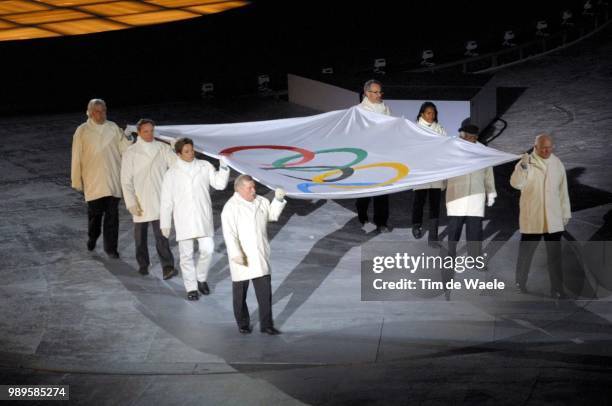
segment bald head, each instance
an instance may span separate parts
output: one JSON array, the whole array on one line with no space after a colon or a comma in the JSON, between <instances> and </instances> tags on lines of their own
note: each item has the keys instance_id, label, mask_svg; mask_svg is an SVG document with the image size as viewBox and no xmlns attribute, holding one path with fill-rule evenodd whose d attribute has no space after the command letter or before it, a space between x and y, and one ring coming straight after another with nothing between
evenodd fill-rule
<instances>
[{"instance_id":1,"label":"bald head","mask_svg":"<svg viewBox=\"0 0 612 406\"><path fill-rule=\"evenodd\" d=\"M552 153L553 149L553 143L552 138L549 134L543 133L537 136L535 140L534 149L537 155L544 159L548 159Z\"/></svg>"}]
</instances>

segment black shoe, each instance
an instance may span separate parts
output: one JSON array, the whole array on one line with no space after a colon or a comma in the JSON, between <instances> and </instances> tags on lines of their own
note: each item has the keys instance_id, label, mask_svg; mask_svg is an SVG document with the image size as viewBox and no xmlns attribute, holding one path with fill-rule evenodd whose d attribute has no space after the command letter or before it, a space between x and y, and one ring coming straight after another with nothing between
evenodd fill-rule
<instances>
[{"instance_id":1,"label":"black shoe","mask_svg":"<svg viewBox=\"0 0 612 406\"><path fill-rule=\"evenodd\" d=\"M198 291L191 291L187 293L187 299L191 301L199 300L199 296Z\"/></svg>"},{"instance_id":2,"label":"black shoe","mask_svg":"<svg viewBox=\"0 0 612 406\"><path fill-rule=\"evenodd\" d=\"M210 294L210 290L208 285L206 281L202 282L198 282L198 290L204 295L208 295Z\"/></svg>"},{"instance_id":3,"label":"black shoe","mask_svg":"<svg viewBox=\"0 0 612 406\"><path fill-rule=\"evenodd\" d=\"M529 293L526 287L527 286L522 285L518 283L515 284L518 293L525 294Z\"/></svg>"},{"instance_id":4,"label":"black shoe","mask_svg":"<svg viewBox=\"0 0 612 406\"><path fill-rule=\"evenodd\" d=\"M239 332L242 334L250 334L252 331L250 327L239 327Z\"/></svg>"},{"instance_id":5,"label":"black shoe","mask_svg":"<svg viewBox=\"0 0 612 406\"><path fill-rule=\"evenodd\" d=\"M178 271L173 267L168 266L163 268L163 280L165 280L169 279L178 274Z\"/></svg>"},{"instance_id":6,"label":"black shoe","mask_svg":"<svg viewBox=\"0 0 612 406\"><path fill-rule=\"evenodd\" d=\"M423 235L423 233L422 224L414 224L412 228L412 233L415 239L421 239Z\"/></svg>"},{"instance_id":7,"label":"black shoe","mask_svg":"<svg viewBox=\"0 0 612 406\"><path fill-rule=\"evenodd\" d=\"M377 226L376 228L376 232L379 233L389 233L390 231L390 229L385 225L381 225L383 226Z\"/></svg>"},{"instance_id":8,"label":"black shoe","mask_svg":"<svg viewBox=\"0 0 612 406\"><path fill-rule=\"evenodd\" d=\"M146 267L140 267L138 271L141 275L147 275L149 274L148 267L144 266Z\"/></svg>"},{"instance_id":9,"label":"black shoe","mask_svg":"<svg viewBox=\"0 0 612 406\"><path fill-rule=\"evenodd\" d=\"M441 246L440 242L438 241L428 241L428 246L433 249L440 248Z\"/></svg>"},{"instance_id":10,"label":"black shoe","mask_svg":"<svg viewBox=\"0 0 612 406\"><path fill-rule=\"evenodd\" d=\"M118 252L116 251L107 251L106 253L109 258L115 259L119 259L120 257Z\"/></svg>"},{"instance_id":11,"label":"black shoe","mask_svg":"<svg viewBox=\"0 0 612 406\"><path fill-rule=\"evenodd\" d=\"M96 245L96 241L94 240L90 240L90 238L87 242L87 247L88 251L92 251L94 250Z\"/></svg>"},{"instance_id":12,"label":"black shoe","mask_svg":"<svg viewBox=\"0 0 612 406\"><path fill-rule=\"evenodd\" d=\"M273 335L278 335L282 333L274 327L266 327L268 328L261 329L261 332L266 334Z\"/></svg>"},{"instance_id":13,"label":"black shoe","mask_svg":"<svg viewBox=\"0 0 612 406\"><path fill-rule=\"evenodd\" d=\"M564 300L568 299L568 296L562 291L552 291L551 289L551 296L553 299L560 300Z\"/></svg>"},{"instance_id":14,"label":"black shoe","mask_svg":"<svg viewBox=\"0 0 612 406\"><path fill-rule=\"evenodd\" d=\"M449 290L447 290L444 292L445 298L446 301L450 301L451 291Z\"/></svg>"}]
</instances>

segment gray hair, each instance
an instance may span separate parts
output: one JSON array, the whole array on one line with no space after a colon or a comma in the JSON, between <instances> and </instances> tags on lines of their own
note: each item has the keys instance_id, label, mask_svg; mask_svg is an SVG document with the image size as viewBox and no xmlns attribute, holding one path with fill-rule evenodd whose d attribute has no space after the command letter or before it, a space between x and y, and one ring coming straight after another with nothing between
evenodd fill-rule
<instances>
[{"instance_id":1,"label":"gray hair","mask_svg":"<svg viewBox=\"0 0 612 406\"><path fill-rule=\"evenodd\" d=\"M364 93L370 90L370 89L373 84L377 84L378 85L382 88L382 83L379 81L375 79L371 79L367 81L366 81L364 85Z\"/></svg>"},{"instance_id":2,"label":"gray hair","mask_svg":"<svg viewBox=\"0 0 612 406\"><path fill-rule=\"evenodd\" d=\"M253 178L249 175L245 174L241 174L235 179L234 184L234 190L237 191L240 186L244 183L249 182L255 182Z\"/></svg>"},{"instance_id":3,"label":"gray hair","mask_svg":"<svg viewBox=\"0 0 612 406\"><path fill-rule=\"evenodd\" d=\"M540 133L542 134L538 134L535 139L534 145L538 145L539 141L542 139L547 139L551 141L552 143L552 138L550 134L546 133Z\"/></svg>"},{"instance_id":4,"label":"gray hair","mask_svg":"<svg viewBox=\"0 0 612 406\"><path fill-rule=\"evenodd\" d=\"M102 107L106 108L106 104L104 100L95 98L93 99L92 99L88 102L87 109L86 113L89 118L90 116L90 114L95 105L99 105L104 106Z\"/></svg>"}]
</instances>

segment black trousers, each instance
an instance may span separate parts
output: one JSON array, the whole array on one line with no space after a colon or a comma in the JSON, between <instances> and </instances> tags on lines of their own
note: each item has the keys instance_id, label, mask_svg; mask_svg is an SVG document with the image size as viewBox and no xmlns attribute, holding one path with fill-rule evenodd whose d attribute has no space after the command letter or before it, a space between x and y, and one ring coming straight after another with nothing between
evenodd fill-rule
<instances>
[{"instance_id":1,"label":"black trousers","mask_svg":"<svg viewBox=\"0 0 612 406\"><path fill-rule=\"evenodd\" d=\"M412 224L423 224L423 211L426 199L429 195L429 219L438 219L440 212L441 189L437 188L432 188L428 189L414 190L414 197L412 215Z\"/></svg>"},{"instance_id":2,"label":"black trousers","mask_svg":"<svg viewBox=\"0 0 612 406\"><path fill-rule=\"evenodd\" d=\"M543 238L545 242L547 254L548 269L551 289L552 293L559 292L563 292L562 261L562 257L561 240L562 232L555 233L533 234L521 234L521 239L516 269L516 283L522 286L526 286L531 263L535 251L539 241Z\"/></svg>"},{"instance_id":3,"label":"black trousers","mask_svg":"<svg viewBox=\"0 0 612 406\"><path fill-rule=\"evenodd\" d=\"M136 257L139 267L148 267L150 263L148 247L148 226L151 225L156 242L156 249L163 268L170 267L174 267L174 260L172 252L171 252L168 239L161 234L159 219L154 221L146 222L134 223L134 233Z\"/></svg>"},{"instance_id":4,"label":"black trousers","mask_svg":"<svg viewBox=\"0 0 612 406\"><path fill-rule=\"evenodd\" d=\"M380 196L360 198L356 199L356 206L360 223L366 223L368 220L368 208L371 200L373 200L373 211L374 209L373 221L376 226L387 226L387 222L389 215L389 200L388 195L380 195Z\"/></svg>"},{"instance_id":5,"label":"black trousers","mask_svg":"<svg viewBox=\"0 0 612 406\"><path fill-rule=\"evenodd\" d=\"M456 247L462 233L464 223L466 228L467 251L469 256L475 257L482 255L482 243L483 237L482 222L483 218L474 216L448 216L448 237L449 255L456 258ZM442 269L442 280L446 289L446 283L453 278L455 271L452 269Z\"/></svg>"},{"instance_id":6,"label":"black trousers","mask_svg":"<svg viewBox=\"0 0 612 406\"><path fill-rule=\"evenodd\" d=\"M448 228L449 254L454 257L456 256L456 247L462 233L464 223L466 227L466 238L468 255L474 257L480 256L482 252L482 247L483 233L482 224L483 218L474 216L448 216Z\"/></svg>"},{"instance_id":7,"label":"black trousers","mask_svg":"<svg viewBox=\"0 0 612 406\"><path fill-rule=\"evenodd\" d=\"M272 310L271 275L266 275L251 280L254 286L259 309L260 329L273 327ZM249 284L249 280L234 282L232 284L233 303L234 315L239 328L250 328L250 316L246 301Z\"/></svg>"},{"instance_id":8,"label":"black trousers","mask_svg":"<svg viewBox=\"0 0 612 406\"><path fill-rule=\"evenodd\" d=\"M88 210L88 236L90 241L97 241L103 228L104 251L108 252L117 252L118 241L119 221L118 206L120 199L112 196L108 196L87 202Z\"/></svg>"}]
</instances>

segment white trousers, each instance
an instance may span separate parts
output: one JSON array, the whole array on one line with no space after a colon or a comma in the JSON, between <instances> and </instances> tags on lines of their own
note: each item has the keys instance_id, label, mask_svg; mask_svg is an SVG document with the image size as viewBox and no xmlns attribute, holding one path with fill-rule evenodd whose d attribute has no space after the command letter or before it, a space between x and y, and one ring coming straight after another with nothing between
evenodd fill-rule
<instances>
[{"instance_id":1,"label":"white trousers","mask_svg":"<svg viewBox=\"0 0 612 406\"><path fill-rule=\"evenodd\" d=\"M187 292L198 291L197 282L206 282L214 248L214 242L212 237L202 237L202 238L182 240L178 241L180 257L180 263L183 280ZM199 251L199 256L196 266L194 258L194 245L196 240L198 241Z\"/></svg>"}]
</instances>

